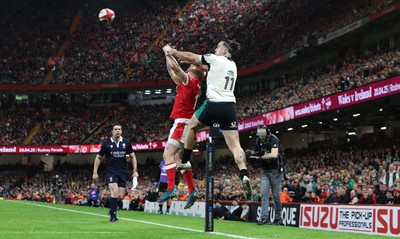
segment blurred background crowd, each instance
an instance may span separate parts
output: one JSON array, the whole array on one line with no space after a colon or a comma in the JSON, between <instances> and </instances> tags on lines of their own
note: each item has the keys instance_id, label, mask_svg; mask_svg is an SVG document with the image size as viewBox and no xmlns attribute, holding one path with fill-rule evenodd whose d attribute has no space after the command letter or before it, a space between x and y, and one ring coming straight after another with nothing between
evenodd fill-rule
<instances>
[{"instance_id":1,"label":"blurred background crowd","mask_svg":"<svg viewBox=\"0 0 400 239\"><path fill-rule=\"evenodd\" d=\"M31 4L21 4L22 0L6 1L5 6L9 12L19 11L19 18L7 13L0 24L0 44L0 85L40 85L105 84L126 82L169 81L161 46L168 43L181 49L202 54L210 52L219 40L227 38L240 39L242 49L235 59L240 69L246 69L275 59L279 56L305 46L330 33L396 2L389 0L330 1L326 0L284 0L226 1L222 0L186 1L119 1L110 6L117 14L115 23L102 26L96 16L103 5L101 1L68 1L60 3L49 0L39 0ZM281 186L281 198L284 203L390 204L400 204L400 142L398 138L388 138L383 134L367 134L352 143L332 145L325 141L309 144L307 149L287 149L286 177ZM147 142L167 139L172 123L168 118L173 103L146 105L119 105L103 107L90 107L86 104L59 104L47 99L46 106L32 102L17 104L1 97L0 102L0 145L22 145L35 125L41 125L28 144L33 145L70 145L86 143L97 144L109 137L108 123L118 121L124 124L124 133L131 142ZM242 89L237 96L238 119L244 119L396 76L400 74L400 46L381 42L373 47L339 57L333 62L313 65L300 71L288 71L278 85L267 89L263 87ZM91 183L92 164L78 166L67 163L55 166L55 172L44 172L42 166L2 165L0 177L0 197L53 202L56 174L62 179L62 203L71 203L77 197L82 205L107 206L110 193L102 181ZM242 200L242 188L232 155L217 158L214 195L216 200ZM128 184L126 198L132 201L130 210L143 210L144 199L154 199L156 171L160 159L149 159L139 166L140 172L139 187L133 191ZM204 158L196 163L194 174L196 184L203 200L205 196ZM252 183L255 187L251 201L260 202L260 180L258 170L250 160L249 167ZM90 190L94 187L99 189L99 201L94 204L89 200ZM182 181L179 185L179 201L187 198L187 187Z\"/></svg>"}]
</instances>

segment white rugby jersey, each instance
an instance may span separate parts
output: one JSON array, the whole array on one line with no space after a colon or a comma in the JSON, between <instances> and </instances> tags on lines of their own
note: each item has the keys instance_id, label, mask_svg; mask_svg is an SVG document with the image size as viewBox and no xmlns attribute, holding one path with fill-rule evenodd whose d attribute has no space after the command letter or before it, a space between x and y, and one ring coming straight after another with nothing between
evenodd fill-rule
<instances>
[{"instance_id":1,"label":"white rugby jersey","mask_svg":"<svg viewBox=\"0 0 400 239\"><path fill-rule=\"evenodd\" d=\"M224 56L218 56L214 54L205 54L200 57L201 64L208 64L209 68L207 79L207 89L206 96L208 100L215 102L236 102L234 94L235 85L237 77L237 66L233 60Z\"/></svg>"}]
</instances>

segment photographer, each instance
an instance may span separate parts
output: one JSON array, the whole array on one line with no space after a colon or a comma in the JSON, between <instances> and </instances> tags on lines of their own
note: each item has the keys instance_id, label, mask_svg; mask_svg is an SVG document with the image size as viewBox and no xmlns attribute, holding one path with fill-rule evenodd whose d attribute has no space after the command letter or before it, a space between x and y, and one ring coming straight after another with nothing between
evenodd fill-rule
<instances>
[{"instance_id":1,"label":"photographer","mask_svg":"<svg viewBox=\"0 0 400 239\"><path fill-rule=\"evenodd\" d=\"M262 196L261 213L260 218L257 223L259 225L268 224L283 225L281 217L282 206L280 196L281 183L283 176L283 169L279 149L279 139L273 134L270 131L265 125L260 125L257 130L257 138L255 142L254 151L247 150L246 153L249 159L256 159L257 161L261 161L261 192ZM271 187L274 202L275 216L275 220L272 222L269 221L269 193Z\"/></svg>"}]
</instances>

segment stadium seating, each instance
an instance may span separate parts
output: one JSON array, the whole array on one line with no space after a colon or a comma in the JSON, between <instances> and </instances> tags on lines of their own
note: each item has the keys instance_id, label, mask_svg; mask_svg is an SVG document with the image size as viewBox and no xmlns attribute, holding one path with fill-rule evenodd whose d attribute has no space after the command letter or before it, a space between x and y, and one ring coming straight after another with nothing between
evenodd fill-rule
<instances>
[{"instance_id":1,"label":"stadium seating","mask_svg":"<svg viewBox=\"0 0 400 239\"><path fill-rule=\"evenodd\" d=\"M390 203L384 197L387 189L399 197L400 188L396 185L382 189L381 185L386 183L385 176L387 168L394 167L396 172L400 174L400 140L386 138L374 144L367 143L371 138L366 138L354 142L350 145L346 144L332 146L332 142L318 143L320 147L313 147L303 150L289 151L287 155L288 159L288 164L286 168L288 179L281 187L292 190L291 182L297 180L304 189L309 182L314 193L320 198L322 204L326 199L326 190L332 191L334 196L335 200L341 200L341 195L346 195L349 199L351 190L355 190L360 204L363 204L363 191L371 190L374 195L375 203L380 204ZM23 199L45 201L52 193L54 175L58 174L64 181L63 189L70 198L87 197L91 179L92 165L74 165L67 163L60 165L55 165L55 172L43 172L39 165L34 169L21 166L10 168L5 167L0 177L0 187L5 197L17 198L20 194ZM219 156L216 162L214 196L216 200L243 200L242 187L233 157L229 155ZM159 159L149 159L146 164L139 165L141 174L138 188L134 191L130 191L130 184L127 185L127 190L134 200L145 196L154 189L153 183L155 178ZM203 160L194 167L194 175L196 186L200 191L201 199L205 199L205 177L204 173L205 161ZM255 185L252 200L256 201L260 200L260 180L259 169L249 165L252 184ZM299 202L317 203L310 199L311 191L304 192ZM97 183L100 190L106 198L109 193L108 188L103 186L102 177ZM187 189L182 181L179 185L181 198L187 193ZM350 203L348 202L334 201L338 203ZM400 179L398 177L396 183L400 183Z\"/></svg>"},{"instance_id":2,"label":"stadium seating","mask_svg":"<svg viewBox=\"0 0 400 239\"><path fill-rule=\"evenodd\" d=\"M349 89L400 74L400 51L396 50L390 51L378 52L367 57L363 55L337 64L311 69L300 74L287 75L286 84L272 90L260 89L256 91L244 91L237 95L237 106L239 119L244 119L325 96L342 90L339 83L344 78L349 78L349 86L344 90ZM29 144L34 145L90 143L100 143L110 135L108 125L117 121L124 125L124 134L129 135L129 139L133 142L139 142L165 140L168 136L172 121L168 119L173 104L134 106L122 106L107 108L102 108L99 112L98 107L76 106L74 108L62 107L66 113L60 113L56 110L61 105L50 105L50 111L41 121L41 129ZM5 141L20 145L33 126L32 122L23 126L15 125L13 127L25 127L22 131L12 131L4 129L0 132L0 138L18 138L18 141ZM27 114L20 112L8 111L7 114L2 114L6 123L6 115L11 117L18 118L15 114Z\"/></svg>"},{"instance_id":3,"label":"stadium seating","mask_svg":"<svg viewBox=\"0 0 400 239\"><path fill-rule=\"evenodd\" d=\"M170 43L181 49L202 53L212 52L218 40L225 38L235 38L241 40L242 50L237 57L238 68L246 68L274 59L280 55L302 46L311 38L317 38L346 25L388 5L392 1L366 0L354 2L348 1L309 0L283 1L240 1L236 2L220 1L193 1L184 9L180 1L158 1L122 2L114 2L112 7L118 16L113 24L104 26L97 19L97 15L102 6L97 1L90 1L83 5L78 1L71 1L61 4L48 0L43 0L30 4L24 4L24 9L19 9L19 1L7 1L7 7L11 12L22 11L18 19L9 14L1 24L1 31L8 36L1 39L0 55L4 57L1 63L0 84L42 84L47 72L52 72L51 84L70 84L111 83L122 81L169 80L160 45ZM77 29L72 33L68 31L79 8L82 13ZM63 55L57 57L57 53L65 42L69 43ZM159 43L155 48L151 46L152 42ZM38 30L30 32L33 26ZM264 40L255 42L255 38ZM43 12L50 13L43 16Z\"/></svg>"},{"instance_id":4,"label":"stadium seating","mask_svg":"<svg viewBox=\"0 0 400 239\"><path fill-rule=\"evenodd\" d=\"M0 42L0 84L18 84L25 85L42 84L46 74L50 71L53 66L48 65L52 56L56 56L57 52L67 35L70 22L78 8L80 2L76 1L57 2L50 0L40 0L30 3L20 0L14 1L6 1L2 3L3 8L7 10L8 14L5 14L0 24L0 34L7 37L1 37ZM53 64L59 64L61 59L59 57L57 62L53 62Z\"/></svg>"},{"instance_id":5,"label":"stadium seating","mask_svg":"<svg viewBox=\"0 0 400 239\"><path fill-rule=\"evenodd\" d=\"M81 6L78 0L56 4L50 0L40 0L30 4L17 0L4 3L10 11L20 11L20 19L8 14L0 24L0 33L8 36L0 38L0 84L12 84L29 85L41 84L47 74L51 73L51 84L75 84L108 83L127 81L168 80L164 59L160 46L169 42L181 49L202 53L211 52L219 39L228 38L241 39L242 50L237 59L238 67L244 68L265 62L296 48L308 43L310 39L321 37L392 3L392 1L366 0L354 1L304 0L282 1L273 0L265 1L192 1L186 6L181 5L181 1L169 1L165 6L162 1L155 4L129 4L124 9L122 3L115 3L116 21L110 25L101 25L96 15L101 6L93 1ZM96 108L85 105L64 108L61 114L57 105L51 105L42 113L43 108L32 105L21 106L10 104L1 106L0 121L0 145L21 145L26 138L35 123L40 123L40 129L29 143L35 145L99 143L109 137L109 123L117 121L124 125L124 134L132 141L166 140L172 123L168 118L172 104ZM292 189L291 182L298 179L305 188L311 177L313 192L324 202L331 191L337 200L344 195L350 197L350 191L355 190L359 202L366 202L368 190L374 192L376 203L386 204L383 198L387 172L391 167L400 172L399 139L386 139L371 145L368 138L350 145L338 145L332 146L331 142L288 153L288 181L284 188ZM284 84L273 89L263 89L256 91L244 91L238 94L238 111L240 120L247 118L398 75L400 71L400 50L382 46L380 50L353 55L351 59L341 59L333 65L316 66L301 73L294 72L285 76ZM51 179L53 173L57 173L65 180L64 189L69 198L87 197L92 165L79 166L66 164L57 166L51 175L40 168L28 168L8 166L2 167L0 177L0 196L31 200L49 201L53 190ZM218 159L215 181L215 198L223 200L242 200L242 188L233 158L227 155ZM135 200L141 201L153 188L155 163L141 165L141 182L138 191L129 191ZM205 161L200 161L194 171L196 185L200 190L201 200L205 197L204 167ZM70 34L68 29L79 8L83 12L76 32ZM259 185L258 169L249 166L252 184ZM309 190L300 198L302 202L316 203ZM64 56L56 56L60 47L66 40L69 44ZM389 190L399 197L399 186L389 186ZM259 200L260 189L256 186L252 200ZM99 185L105 198L109 193L100 180ZM184 197L187 189L180 184L180 197ZM149 163L160 159L149 159Z\"/></svg>"}]
</instances>

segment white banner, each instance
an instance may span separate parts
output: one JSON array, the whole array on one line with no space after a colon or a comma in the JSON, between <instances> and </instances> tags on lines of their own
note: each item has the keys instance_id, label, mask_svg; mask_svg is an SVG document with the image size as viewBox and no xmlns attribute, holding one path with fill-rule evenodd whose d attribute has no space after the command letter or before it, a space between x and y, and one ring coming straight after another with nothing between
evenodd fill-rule
<instances>
[{"instance_id":1,"label":"white banner","mask_svg":"<svg viewBox=\"0 0 400 239\"><path fill-rule=\"evenodd\" d=\"M326 230L330 230L351 232L373 234L385 235L399 237L400 235L400 226L399 222L400 216L400 206L387 206L365 205L322 205L302 204L301 209L300 222L299 227L304 228L310 228Z\"/></svg>"},{"instance_id":2,"label":"white banner","mask_svg":"<svg viewBox=\"0 0 400 239\"><path fill-rule=\"evenodd\" d=\"M192 207L188 209L184 209L184 207L186 203L186 201L172 201L170 209L170 214L175 215L187 216L200 217L205 217L205 203L203 202L196 202ZM145 212L156 213L159 209L159 203L155 202L150 202L146 200L145 202L145 206L144 210ZM163 211L165 214L166 208L166 203L164 203L163 207Z\"/></svg>"}]
</instances>

